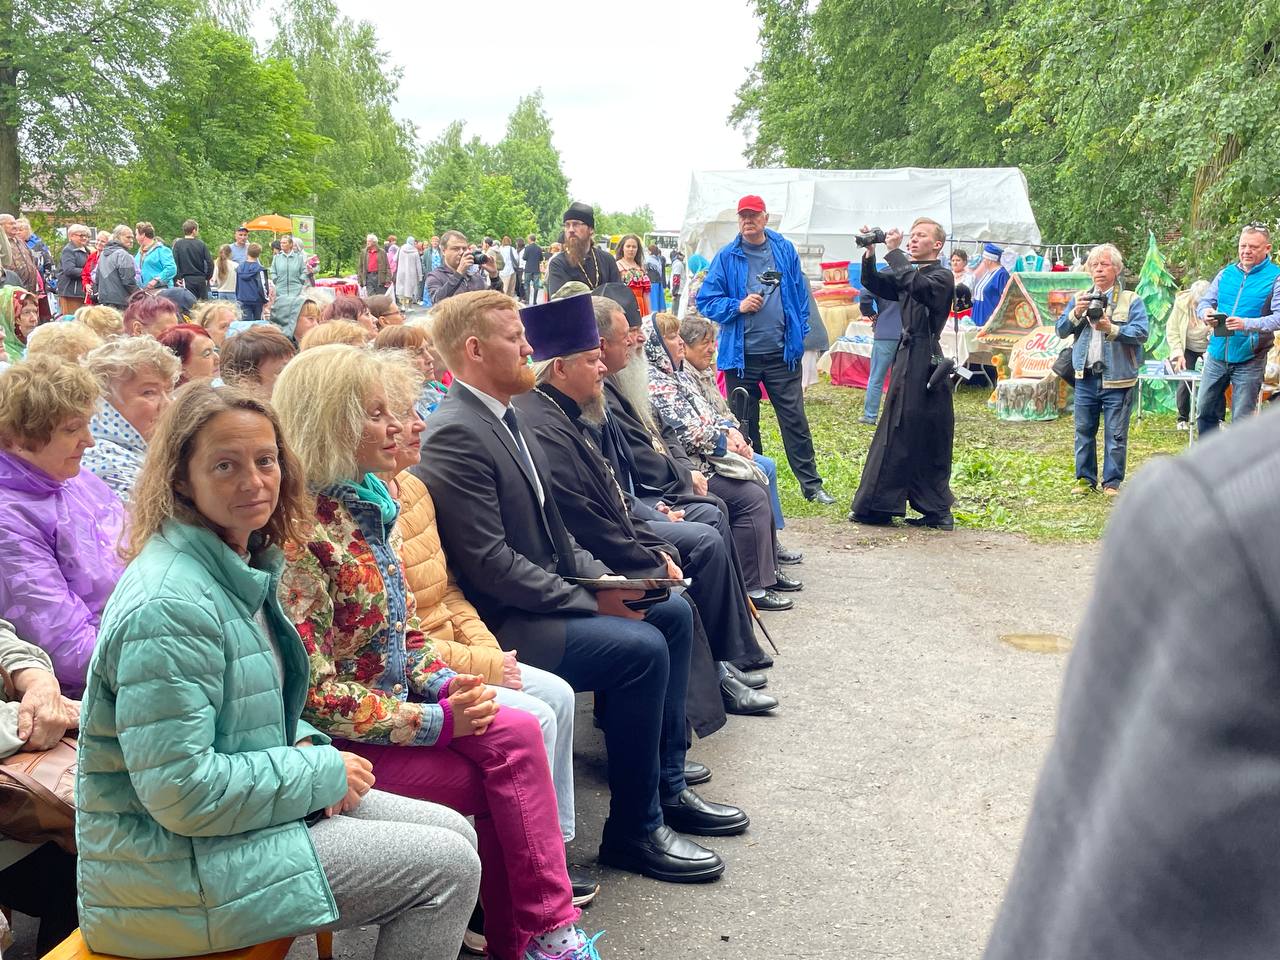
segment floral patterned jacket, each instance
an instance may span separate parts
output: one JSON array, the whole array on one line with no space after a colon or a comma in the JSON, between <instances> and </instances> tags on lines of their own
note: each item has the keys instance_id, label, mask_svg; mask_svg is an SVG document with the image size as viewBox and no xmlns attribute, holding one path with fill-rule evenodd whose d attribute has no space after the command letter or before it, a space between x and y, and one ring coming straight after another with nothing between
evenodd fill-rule
<instances>
[{"instance_id":1,"label":"floral patterned jacket","mask_svg":"<svg viewBox=\"0 0 1280 960\"><path fill-rule=\"evenodd\" d=\"M287 566L281 581L281 599L285 612L296 625L311 662L311 685L303 717L331 737L384 745L446 745L452 737L452 720L446 698L454 672L437 659L432 643L421 630L412 592L407 591L396 536L387 534L377 509L359 500L350 486L340 484L322 490L316 497L316 517L307 543L286 549Z\"/></svg>"},{"instance_id":2,"label":"floral patterned jacket","mask_svg":"<svg viewBox=\"0 0 1280 960\"><path fill-rule=\"evenodd\" d=\"M699 391L680 380L659 332L656 328L646 322L645 354L649 362L649 394L655 413L672 428L700 469L711 470L709 458L724 455L727 445L725 424L719 420Z\"/></svg>"}]
</instances>

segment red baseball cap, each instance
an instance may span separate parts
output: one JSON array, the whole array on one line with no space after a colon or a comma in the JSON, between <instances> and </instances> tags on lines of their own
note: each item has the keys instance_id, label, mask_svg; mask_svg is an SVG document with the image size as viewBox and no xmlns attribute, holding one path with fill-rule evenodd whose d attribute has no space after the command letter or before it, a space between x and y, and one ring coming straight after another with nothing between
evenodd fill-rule
<instances>
[{"instance_id":1,"label":"red baseball cap","mask_svg":"<svg viewBox=\"0 0 1280 960\"><path fill-rule=\"evenodd\" d=\"M737 209L739 214L746 211L757 212L765 212L766 208L764 200L760 196L754 195L747 195L742 197L738 203Z\"/></svg>"}]
</instances>

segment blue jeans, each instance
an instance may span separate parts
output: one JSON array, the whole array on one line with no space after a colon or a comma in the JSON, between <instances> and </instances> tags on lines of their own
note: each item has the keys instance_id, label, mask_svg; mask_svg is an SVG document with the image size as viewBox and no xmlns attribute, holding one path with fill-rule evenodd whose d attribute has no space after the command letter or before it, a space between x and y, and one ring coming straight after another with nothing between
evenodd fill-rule
<instances>
[{"instance_id":1,"label":"blue jeans","mask_svg":"<svg viewBox=\"0 0 1280 960\"><path fill-rule=\"evenodd\" d=\"M1262 353L1247 361L1235 363L1214 359L1206 354L1203 359L1198 405L1197 428L1201 436L1218 428L1225 410L1224 399L1228 382L1232 388L1232 404L1231 417L1233 423L1254 413L1258 403L1266 362L1266 354Z\"/></svg>"},{"instance_id":2,"label":"blue jeans","mask_svg":"<svg viewBox=\"0 0 1280 960\"><path fill-rule=\"evenodd\" d=\"M760 453L754 453L753 458L755 462L768 477L770 498L775 526L779 531L785 527L777 486L777 469L775 460Z\"/></svg>"},{"instance_id":3,"label":"blue jeans","mask_svg":"<svg viewBox=\"0 0 1280 960\"><path fill-rule=\"evenodd\" d=\"M900 340L874 339L873 344L863 416L867 419L875 420L878 414L884 390L884 381L891 367L899 345Z\"/></svg>"},{"instance_id":4,"label":"blue jeans","mask_svg":"<svg viewBox=\"0 0 1280 960\"><path fill-rule=\"evenodd\" d=\"M1104 421L1104 465L1102 483L1104 487L1117 487L1124 481L1127 452L1127 436L1132 410L1133 388L1102 388L1100 377L1090 375L1076 379L1074 412L1076 477L1085 479L1095 487L1098 483L1096 437L1100 416Z\"/></svg>"},{"instance_id":5,"label":"blue jeans","mask_svg":"<svg viewBox=\"0 0 1280 960\"><path fill-rule=\"evenodd\" d=\"M229 300L233 301L236 300L236 295L234 291L213 291L213 298L220 300Z\"/></svg>"},{"instance_id":6,"label":"blue jeans","mask_svg":"<svg viewBox=\"0 0 1280 960\"><path fill-rule=\"evenodd\" d=\"M684 769L686 746L686 698L692 642L692 609L684 597L674 596L649 608L643 621L596 615L569 618L566 623L565 652L555 671L577 691L596 691L601 697L600 721L605 735L610 793L610 814L604 832L626 839L645 837L664 823L659 799L673 799L685 788Z\"/></svg>"}]
</instances>

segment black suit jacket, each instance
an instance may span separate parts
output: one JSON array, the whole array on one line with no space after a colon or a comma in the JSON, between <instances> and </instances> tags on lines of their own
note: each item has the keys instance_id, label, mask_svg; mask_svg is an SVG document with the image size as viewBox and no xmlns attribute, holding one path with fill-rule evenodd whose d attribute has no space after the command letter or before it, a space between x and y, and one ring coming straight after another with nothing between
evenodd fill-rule
<instances>
[{"instance_id":1,"label":"black suit jacket","mask_svg":"<svg viewBox=\"0 0 1280 960\"><path fill-rule=\"evenodd\" d=\"M665 551L679 565L679 552L644 521L631 517L630 509L605 459L583 434L577 419L581 410L573 400L549 387L543 387L549 397L536 390L514 400L526 430L533 430L549 459L551 485L556 503L575 540L619 573L637 577L666 577L666 565L659 554Z\"/></svg>"},{"instance_id":2,"label":"black suit jacket","mask_svg":"<svg viewBox=\"0 0 1280 960\"><path fill-rule=\"evenodd\" d=\"M545 504L540 507L533 480L506 427L474 393L456 382L426 423L420 463L410 470L425 483L436 505L439 534L458 584L505 649L519 649L522 661L546 669L555 669L564 654L565 617L596 614L595 596L582 587L566 583L563 576L598 577L613 572L576 544L556 508L546 458L532 430L520 430L545 491Z\"/></svg>"}]
</instances>

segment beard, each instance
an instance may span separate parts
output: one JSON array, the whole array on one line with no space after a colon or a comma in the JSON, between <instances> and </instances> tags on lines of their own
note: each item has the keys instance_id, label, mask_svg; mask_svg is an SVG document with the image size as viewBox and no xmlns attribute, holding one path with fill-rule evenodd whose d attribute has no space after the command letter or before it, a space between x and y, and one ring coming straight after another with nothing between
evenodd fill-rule
<instances>
[{"instance_id":1,"label":"beard","mask_svg":"<svg viewBox=\"0 0 1280 960\"><path fill-rule=\"evenodd\" d=\"M575 235L565 239L565 250L573 263L580 264L593 243L591 237L579 237Z\"/></svg>"},{"instance_id":2,"label":"beard","mask_svg":"<svg viewBox=\"0 0 1280 960\"><path fill-rule=\"evenodd\" d=\"M527 364L520 366L516 379L514 388L512 391L512 396L523 394L533 390L536 384L536 374L533 366Z\"/></svg>"},{"instance_id":3,"label":"beard","mask_svg":"<svg viewBox=\"0 0 1280 960\"><path fill-rule=\"evenodd\" d=\"M624 368L610 375L611 380L640 416L649 432L655 436L659 433L653 415L648 386L648 362L643 353L642 345L637 354L633 354Z\"/></svg>"},{"instance_id":4,"label":"beard","mask_svg":"<svg viewBox=\"0 0 1280 960\"><path fill-rule=\"evenodd\" d=\"M606 415L606 402L602 388L586 401L579 404L581 419L591 426L597 428L603 425Z\"/></svg>"}]
</instances>

